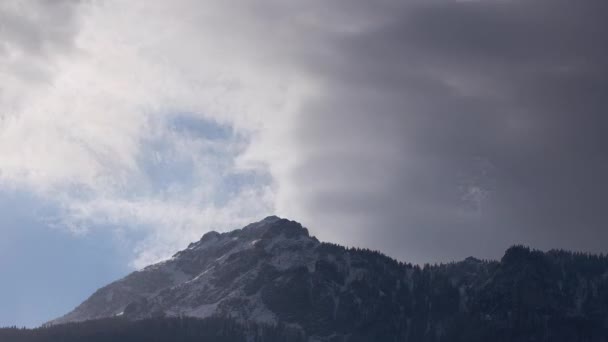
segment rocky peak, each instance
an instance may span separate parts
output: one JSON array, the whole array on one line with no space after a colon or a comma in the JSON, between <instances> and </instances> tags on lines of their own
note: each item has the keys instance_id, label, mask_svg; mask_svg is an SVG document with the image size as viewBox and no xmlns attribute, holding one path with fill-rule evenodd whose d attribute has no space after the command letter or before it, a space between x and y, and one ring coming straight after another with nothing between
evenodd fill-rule
<instances>
[{"instance_id":1,"label":"rocky peak","mask_svg":"<svg viewBox=\"0 0 608 342\"><path fill-rule=\"evenodd\" d=\"M307 229L297 222L281 218L273 215L256 222L250 224L241 229L237 229L230 232L222 233L215 231L211 231L204 234L199 241L195 242L189 244L187 249L174 254L174 258L182 256L188 251L198 251L217 248L228 245L235 245L241 243L249 243L260 240L269 240L282 237L289 239L294 239L299 237L306 238L311 238ZM313 236L313 240L318 241Z\"/></svg>"},{"instance_id":2,"label":"rocky peak","mask_svg":"<svg viewBox=\"0 0 608 342\"><path fill-rule=\"evenodd\" d=\"M294 238L300 236L309 237L308 230L301 225L300 223L286 219L280 218L276 216L268 216L262 220L248 225L240 230L232 231L233 234L241 236L253 236L259 238L271 238L283 235L288 238Z\"/></svg>"}]
</instances>

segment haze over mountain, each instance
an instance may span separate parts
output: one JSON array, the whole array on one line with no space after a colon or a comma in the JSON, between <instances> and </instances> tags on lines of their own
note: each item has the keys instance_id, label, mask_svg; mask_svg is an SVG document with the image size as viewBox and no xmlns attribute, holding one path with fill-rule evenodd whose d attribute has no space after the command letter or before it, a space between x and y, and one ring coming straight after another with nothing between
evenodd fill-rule
<instances>
[{"instance_id":1,"label":"haze over mountain","mask_svg":"<svg viewBox=\"0 0 608 342\"><path fill-rule=\"evenodd\" d=\"M396 261L378 252L321 243L297 222L272 216L238 230L225 233L210 232L168 260L147 267L100 289L70 313L48 323L52 325L108 318L136 320L191 317L235 320L236 331L251 331L251 325L269 326L309 341L604 341L608 338L608 257L557 251L541 252L517 245L508 249L500 261L483 261L470 257L460 262L422 267Z\"/></svg>"}]
</instances>

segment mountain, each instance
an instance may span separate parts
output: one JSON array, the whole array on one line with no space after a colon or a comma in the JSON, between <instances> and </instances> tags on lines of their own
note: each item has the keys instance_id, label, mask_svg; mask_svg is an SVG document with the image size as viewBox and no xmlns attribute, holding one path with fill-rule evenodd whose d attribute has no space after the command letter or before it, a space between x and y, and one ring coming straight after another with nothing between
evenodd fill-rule
<instances>
[{"instance_id":1,"label":"mountain","mask_svg":"<svg viewBox=\"0 0 608 342\"><path fill-rule=\"evenodd\" d=\"M226 233L210 232L168 260L145 268L100 289L71 312L49 323L53 326L66 323L111 318L132 321L192 318L225 319L251 330L251 326L276 327L311 341L599 341L608 341L608 257L560 251L539 252L522 246L510 247L500 261L483 261L471 257L460 262L422 267L396 261L378 252L320 242L297 222L271 216L238 230Z\"/></svg>"}]
</instances>

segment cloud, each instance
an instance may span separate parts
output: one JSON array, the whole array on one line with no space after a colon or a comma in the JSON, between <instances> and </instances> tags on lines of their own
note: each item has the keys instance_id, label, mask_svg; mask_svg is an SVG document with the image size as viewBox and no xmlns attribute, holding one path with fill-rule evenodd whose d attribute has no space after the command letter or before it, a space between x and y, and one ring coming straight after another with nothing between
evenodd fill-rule
<instances>
[{"instance_id":1,"label":"cloud","mask_svg":"<svg viewBox=\"0 0 608 342\"><path fill-rule=\"evenodd\" d=\"M145 1L63 2L51 6L48 2L8 3L0 8L0 18L10 18L1 31L0 65L3 88L0 94L0 185L25 189L58 203L65 209L58 222L77 231L108 225L117 230L145 231L136 266L167 255L210 228L230 229L273 211L303 222L322 239L380 249L396 257L417 262L447 260L471 255L495 257L512 242L529 243L541 248L564 247L599 251L605 234L601 228L607 219L601 207L606 163L601 148L604 144L606 71L601 34L606 28L602 17L607 6L599 0L576 4L566 1L381 1L371 5L364 1L310 2L250 1L173 1Z\"/></svg>"},{"instance_id":2,"label":"cloud","mask_svg":"<svg viewBox=\"0 0 608 342\"><path fill-rule=\"evenodd\" d=\"M266 128L281 124L295 102L292 95L299 88L284 81L290 74L265 73L265 68L253 69L242 56L230 60L240 52L227 46L219 52L211 39L219 28L213 22L201 27L204 17L185 20L191 9L161 3L146 5L134 2L127 6L117 2L91 3L61 3L66 9L45 12L48 2L30 3L31 8L7 5L6 14L20 24L17 30L2 31L9 39L11 49L19 49L32 58L40 58L40 65L50 65L41 78L27 79L5 59L2 65L9 73L5 86L19 89L11 98L2 97L1 107L5 108L0 127L0 182L7 188L25 188L61 205L64 209L63 217L50 220L79 232L109 224L117 229L146 229L150 232L143 242L142 255L164 256L207 230L233 228L274 210L267 194L273 190L265 169L257 165L236 165L236 159L247 147L248 142ZM43 34L51 23L64 21L69 16L71 30L59 30L49 37ZM265 122L265 112L278 116L272 122ZM224 125L232 128L223 136L211 136L225 129ZM53 53L41 51L46 46L53 47ZM41 21L32 13L49 17ZM142 15L137 25L132 19Z\"/></svg>"},{"instance_id":3,"label":"cloud","mask_svg":"<svg viewBox=\"0 0 608 342\"><path fill-rule=\"evenodd\" d=\"M295 189L278 203L289 203L288 198L300 195L295 215L309 218L312 226L327 227L319 233L330 239L380 249L403 259L418 261L448 260L473 255L496 258L509 244L523 242L542 248L559 247L601 251L606 218L599 204L606 183L598 170L605 170L607 160L598 154L598 147L606 142L597 127L606 127L605 111L607 104L601 91L606 88L606 64L601 60L607 49L598 46L599 33L606 29L604 21L597 14L606 8L604 3L493 1L467 2L435 1L411 2L384 14L383 19L362 32L328 34L325 54L307 61L323 80L326 97L306 103L307 116L298 117L298 151L305 151L300 164L283 183L305 185L305 190Z\"/></svg>"}]
</instances>

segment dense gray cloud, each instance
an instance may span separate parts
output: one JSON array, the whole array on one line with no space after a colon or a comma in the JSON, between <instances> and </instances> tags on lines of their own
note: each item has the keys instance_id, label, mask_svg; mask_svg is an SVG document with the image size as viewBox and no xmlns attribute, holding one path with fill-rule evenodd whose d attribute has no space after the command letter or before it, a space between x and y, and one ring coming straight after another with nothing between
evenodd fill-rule
<instances>
[{"instance_id":1,"label":"dense gray cloud","mask_svg":"<svg viewBox=\"0 0 608 342\"><path fill-rule=\"evenodd\" d=\"M394 256L419 262L456 259L471 255L497 258L509 244L524 243L540 248L566 248L603 252L608 238L606 202L608 161L606 150L608 71L606 37L608 26L602 16L608 8L604 1L480 1L458 2L430 1L395 5L379 20L362 31L330 34L324 38L322 52L307 57L308 69L324 78L326 96L306 106L298 124L301 162L291 181L302 185L302 200L314 231L327 238L384 250Z\"/></svg>"}]
</instances>

